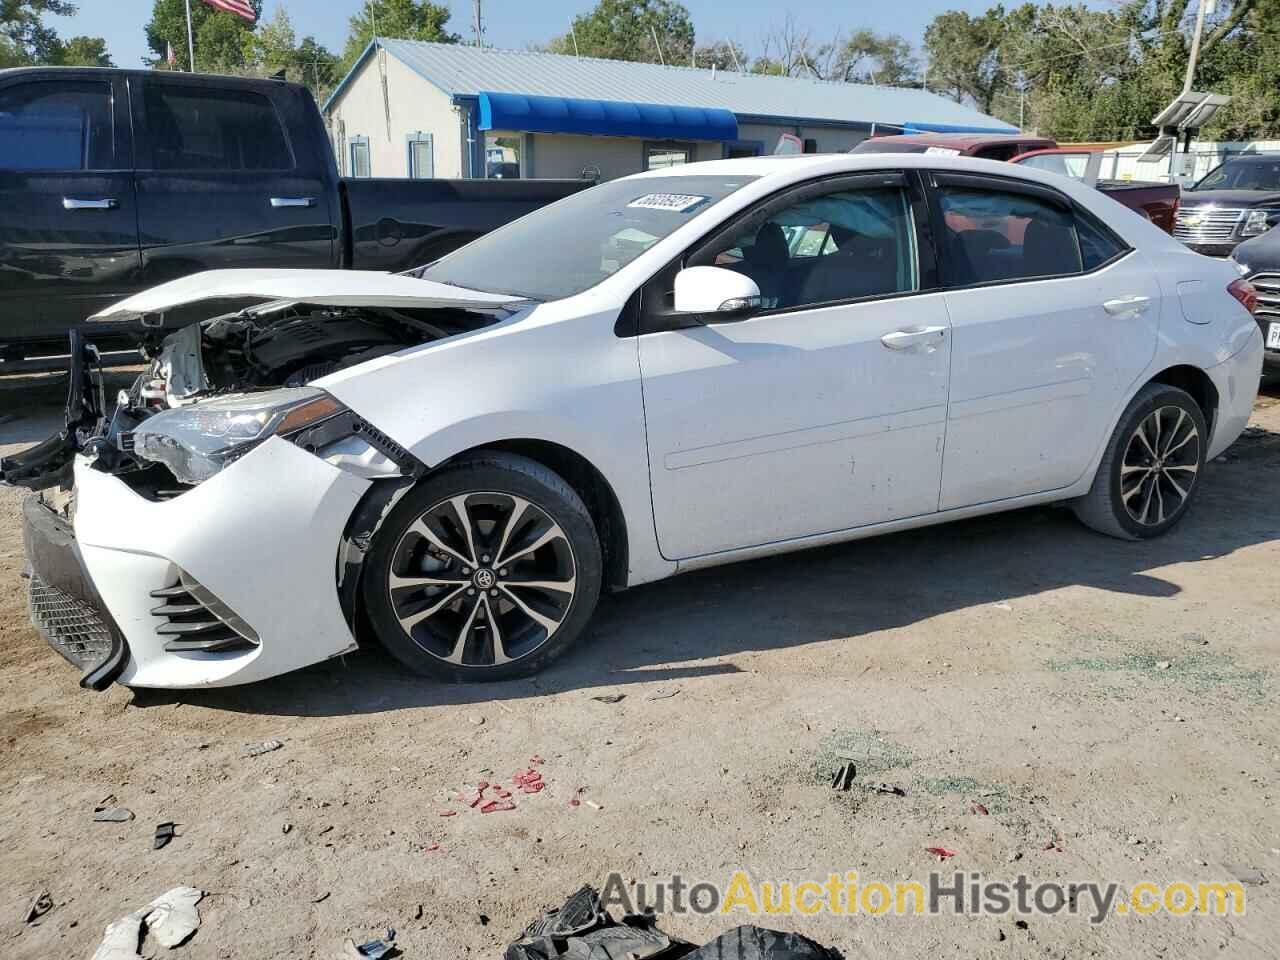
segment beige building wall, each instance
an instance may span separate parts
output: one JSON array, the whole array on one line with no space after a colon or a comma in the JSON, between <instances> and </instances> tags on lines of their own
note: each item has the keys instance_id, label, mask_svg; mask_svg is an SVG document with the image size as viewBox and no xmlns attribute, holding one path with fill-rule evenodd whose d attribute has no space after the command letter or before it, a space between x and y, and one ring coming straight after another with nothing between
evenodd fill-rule
<instances>
[{"instance_id":1,"label":"beige building wall","mask_svg":"<svg viewBox=\"0 0 1280 960\"><path fill-rule=\"evenodd\" d=\"M644 165L644 148L647 141L637 138L626 138L538 133L527 135L532 147L532 172L525 175L543 179L566 178L577 179L586 167L598 167L602 181L640 172ZM696 161L721 159L723 146L718 142L693 142Z\"/></svg>"},{"instance_id":2,"label":"beige building wall","mask_svg":"<svg viewBox=\"0 0 1280 960\"><path fill-rule=\"evenodd\" d=\"M368 59L328 111L328 122L335 149L339 151L339 166L345 175L351 175L348 145L357 136L367 137L370 145L371 173L373 177L408 177L407 140L409 134L420 132L432 134L435 177L456 178L464 176L462 153L461 113L448 96L392 56L379 52ZM386 118L379 63L384 56L387 79L387 100L390 104L390 124Z\"/></svg>"}]
</instances>

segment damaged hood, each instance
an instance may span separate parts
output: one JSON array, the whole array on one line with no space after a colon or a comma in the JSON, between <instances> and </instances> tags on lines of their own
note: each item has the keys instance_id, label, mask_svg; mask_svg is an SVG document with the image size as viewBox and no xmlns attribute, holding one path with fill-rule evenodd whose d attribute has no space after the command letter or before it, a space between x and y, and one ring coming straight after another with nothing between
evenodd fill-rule
<instances>
[{"instance_id":1,"label":"damaged hood","mask_svg":"<svg viewBox=\"0 0 1280 960\"><path fill-rule=\"evenodd\" d=\"M478 291L386 272L330 270L290 270L234 269L202 272L160 285L123 300L88 318L90 322L126 320L152 314L159 314L181 306L214 299L260 299L264 301L291 301L342 307L379 306L410 308L446 307L480 309L500 309L524 302L521 298Z\"/></svg>"}]
</instances>

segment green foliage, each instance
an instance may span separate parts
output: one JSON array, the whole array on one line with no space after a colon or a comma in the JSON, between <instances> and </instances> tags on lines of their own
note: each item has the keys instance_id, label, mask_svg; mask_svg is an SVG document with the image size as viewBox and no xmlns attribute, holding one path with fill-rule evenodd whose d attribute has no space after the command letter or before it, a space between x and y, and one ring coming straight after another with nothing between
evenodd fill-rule
<instances>
[{"instance_id":1,"label":"green foliage","mask_svg":"<svg viewBox=\"0 0 1280 960\"><path fill-rule=\"evenodd\" d=\"M190 10L196 57L196 69L208 73L243 73L249 65L247 51L251 49L250 38L256 26L233 14L213 8L196 0L192 0ZM186 6L184 0L154 0L152 20L145 27L148 48L155 54L149 63L159 69L167 69L167 50L171 46L176 58L176 70L189 70ZM249 0L256 13L261 16L262 0Z\"/></svg>"},{"instance_id":2,"label":"green foliage","mask_svg":"<svg viewBox=\"0 0 1280 960\"><path fill-rule=\"evenodd\" d=\"M832 79L844 79L890 86L913 86L919 83L918 63L912 52L911 44L904 38L895 34L882 35L865 29L854 32L843 44L838 67L839 75Z\"/></svg>"},{"instance_id":3,"label":"green foliage","mask_svg":"<svg viewBox=\"0 0 1280 960\"><path fill-rule=\"evenodd\" d=\"M45 16L73 16L77 11L76 6L66 0L0 0L0 68L33 65L112 66L103 38L79 36L63 42L54 28L45 22Z\"/></svg>"},{"instance_id":4,"label":"green foliage","mask_svg":"<svg viewBox=\"0 0 1280 960\"><path fill-rule=\"evenodd\" d=\"M689 64L695 40L694 28L688 9L676 0L600 0L592 10L573 19L573 31L555 39L548 46L552 52L617 60L678 64ZM655 33L661 50L655 44Z\"/></svg>"},{"instance_id":5,"label":"green foliage","mask_svg":"<svg viewBox=\"0 0 1280 960\"><path fill-rule=\"evenodd\" d=\"M348 35L344 48L340 71L345 74L375 36L383 37L449 43L455 43L461 40L459 36L446 30L451 15L448 6L420 0L366 0L360 10L350 18Z\"/></svg>"}]
</instances>

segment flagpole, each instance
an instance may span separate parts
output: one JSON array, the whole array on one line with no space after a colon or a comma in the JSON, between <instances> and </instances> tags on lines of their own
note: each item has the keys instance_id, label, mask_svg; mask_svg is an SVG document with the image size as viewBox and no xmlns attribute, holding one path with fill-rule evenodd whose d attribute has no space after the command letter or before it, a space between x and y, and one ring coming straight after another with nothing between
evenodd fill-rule
<instances>
[{"instance_id":1,"label":"flagpole","mask_svg":"<svg viewBox=\"0 0 1280 960\"><path fill-rule=\"evenodd\" d=\"M187 34L189 53L189 72L195 72L194 49L190 0L186 0L186 12Z\"/></svg>"}]
</instances>

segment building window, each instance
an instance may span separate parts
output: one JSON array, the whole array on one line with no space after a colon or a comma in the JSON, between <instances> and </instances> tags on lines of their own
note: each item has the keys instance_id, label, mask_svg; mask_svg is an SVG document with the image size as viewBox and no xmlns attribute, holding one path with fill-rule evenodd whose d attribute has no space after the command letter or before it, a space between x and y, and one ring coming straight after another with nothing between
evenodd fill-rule
<instances>
[{"instance_id":1,"label":"building window","mask_svg":"<svg viewBox=\"0 0 1280 960\"><path fill-rule=\"evenodd\" d=\"M425 179L434 177L434 166L433 139L430 133L419 132L408 135L407 146L407 170L409 178L420 179Z\"/></svg>"},{"instance_id":2,"label":"building window","mask_svg":"<svg viewBox=\"0 0 1280 960\"><path fill-rule=\"evenodd\" d=\"M760 156L764 153L765 141L755 140L726 141L722 146L722 156L727 159L746 158Z\"/></svg>"},{"instance_id":3,"label":"building window","mask_svg":"<svg viewBox=\"0 0 1280 960\"><path fill-rule=\"evenodd\" d=\"M354 178L371 178L371 165L370 146L368 137L356 136L349 139L348 144L349 168L349 175Z\"/></svg>"},{"instance_id":4,"label":"building window","mask_svg":"<svg viewBox=\"0 0 1280 960\"><path fill-rule=\"evenodd\" d=\"M695 148L693 144L685 143L663 142L665 143L644 143L644 170L664 169L693 162L695 155Z\"/></svg>"},{"instance_id":5,"label":"building window","mask_svg":"<svg viewBox=\"0 0 1280 960\"><path fill-rule=\"evenodd\" d=\"M519 135L498 135L491 133L485 133L485 174L487 178L504 179L520 179L523 174L524 152L523 137Z\"/></svg>"}]
</instances>

